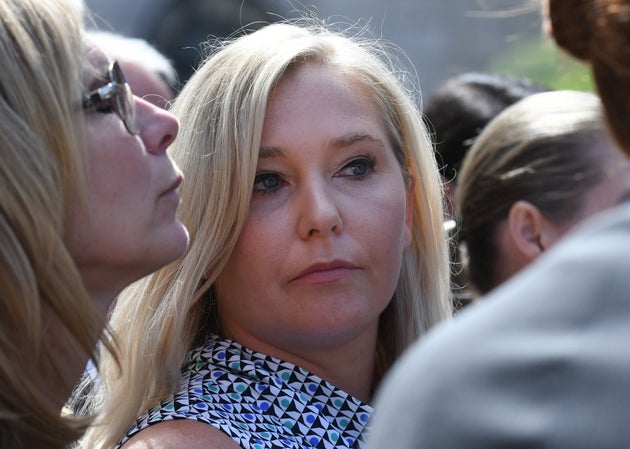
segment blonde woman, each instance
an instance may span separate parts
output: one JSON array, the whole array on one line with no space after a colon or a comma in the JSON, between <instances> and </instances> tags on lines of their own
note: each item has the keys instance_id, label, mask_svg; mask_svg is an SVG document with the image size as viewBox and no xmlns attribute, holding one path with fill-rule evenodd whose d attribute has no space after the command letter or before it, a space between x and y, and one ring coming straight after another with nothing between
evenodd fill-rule
<instances>
[{"instance_id":1,"label":"blonde woman","mask_svg":"<svg viewBox=\"0 0 630 449\"><path fill-rule=\"evenodd\" d=\"M118 65L84 40L82 5L79 1L51 0L0 0L0 153L0 280L2 292L0 322L0 446L4 448L63 448L81 435L86 423L61 416L61 410L103 330L107 309L121 290L134 281L181 256L187 245L187 232L175 215L180 200L174 189L183 179L165 151L179 129L174 116L133 96Z\"/></svg>"},{"instance_id":2,"label":"blonde woman","mask_svg":"<svg viewBox=\"0 0 630 449\"><path fill-rule=\"evenodd\" d=\"M360 447L374 389L400 352L439 321L449 317L447 248L442 226L441 187L435 161L411 92L404 89L382 53L377 52L373 41L350 38L317 25L275 24L230 42L219 43L178 97L173 109L183 126L172 153L186 173L181 218L191 232L191 246L185 258L172 267L154 274L117 303L111 322L121 342L123 372L107 359L102 378L103 418L108 426L93 427L83 447L165 448L186 447Z\"/></svg>"}]
</instances>

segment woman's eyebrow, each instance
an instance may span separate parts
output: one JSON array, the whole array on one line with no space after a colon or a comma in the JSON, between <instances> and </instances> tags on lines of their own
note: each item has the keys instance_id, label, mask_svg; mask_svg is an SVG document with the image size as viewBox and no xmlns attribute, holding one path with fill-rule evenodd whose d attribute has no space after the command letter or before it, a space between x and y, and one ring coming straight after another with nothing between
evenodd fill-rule
<instances>
[{"instance_id":1,"label":"woman's eyebrow","mask_svg":"<svg viewBox=\"0 0 630 449\"><path fill-rule=\"evenodd\" d=\"M369 142L377 144L381 147L385 147L385 143L381 140L366 132L351 132L340 137L332 139L330 145L335 148L340 148L349 146L358 142ZM282 159L286 154L279 147L271 146L261 146L259 150L259 159Z\"/></svg>"},{"instance_id":2,"label":"woman's eyebrow","mask_svg":"<svg viewBox=\"0 0 630 449\"><path fill-rule=\"evenodd\" d=\"M367 132L351 132L340 137L332 140L332 146L337 147L342 147L349 146L355 143L360 142L370 142L378 144L381 146L385 146L385 143L380 139L375 137L371 134Z\"/></svg>"},{"instance_id":3,"label":"woman's eyebrow","mask_svg":"<svg viewBox=\"0 0 630 449\"><path fill-rule=\"evenodd\" d=\"M280 148L272 146L261 146L259 150L259 159L269 159L273 158L278 159L282 158L284 156L284 152Z\"/></svg>"}]
</instances>

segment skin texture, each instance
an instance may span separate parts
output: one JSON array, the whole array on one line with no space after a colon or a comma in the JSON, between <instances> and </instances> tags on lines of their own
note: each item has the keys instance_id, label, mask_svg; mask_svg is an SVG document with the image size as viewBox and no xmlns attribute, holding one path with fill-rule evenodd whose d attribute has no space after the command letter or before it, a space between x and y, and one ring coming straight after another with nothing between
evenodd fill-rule
<instances>
[{"instance_id":1,"label":"skin texture","mask_svg":"<svg viewBox=\"0 0 630 449\"><path fill-rule=\"evenodd\" d=\"M182 255L186 248L188 240L187 231L174 215L181 199L174 189L184 177L165 152L178 132L178 123L173 115L135 96L135 104L139 135L131 135L115 112L85 111L88 160L88 210L77 207L71 218L72 235L68 236L67 244L91 295L101 307L106 308L111 300L127 285ZM100 50L92 46L86 54L85 89L89 91L102 85L108 61Z\"/></svg>"},{"instance_id":2,"label":"skin texture","mask_svg":"<svg viewBox=\"0 0 630 449\"><path fill-rule=\"evenodd\" d=\"M300 365L364 401L370 400L379 316L391 299L398 280L403 252L410 244L411 222L410 194L389 142L378 111L363 92L326 66L306 65L280 83L268 105L262 137L262 145L249 215L234 251L215 286L223 335L260 352ZM160 449L186 447L238 448L224 433L208 425L177 420L154 425L140 432L125 445L125 449Z\"/></svg>"},{"instance_id":3,"label":"skin texture","mask_svg":"<svg viewBox=\"0 0 630 449\"><path fill-rule=\"evenodd\" d=\"M194 449L240 449L240 446L224 433L214 427L207 424L195 421L183 420L176 420L163 422L152 426L142 431L135 437L129 440L123 447L125 449L177 449L181 448Z\"/></svg>"}]
</instances>

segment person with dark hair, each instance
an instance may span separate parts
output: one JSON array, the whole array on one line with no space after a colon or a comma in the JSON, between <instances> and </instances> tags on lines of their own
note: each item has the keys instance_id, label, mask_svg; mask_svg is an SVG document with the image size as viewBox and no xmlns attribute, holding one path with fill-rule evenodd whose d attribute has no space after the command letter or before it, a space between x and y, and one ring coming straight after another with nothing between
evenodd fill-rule
<instances>
[{"instance_id":1,"label":"person with dark hair","mask_svg":"<svg viewBox=\"0 0 630 449\"><path fill-rule=\"evenodd\" d=\"M587 221L529 266L477 304L464 311L451 323L436 329L407 352L385 380L377 394L367 448L481 449L532 448L559 449L615 449L628 446L630 439L630 358L627 353L630 342L630 256L630 190L628 185L622 204ZM612 134L626 154L630 154L630 0L547 0L545 4L546 27L561 47L590 64Z\"/></svg>"},{"instance_id":2,"label":"person with dark hair","mask_svg":"<svg viewBox=\"0 0 630 449\"><path fill-rule=\"evenodd\" d=\"M532 94L551 90L547 87L536 83L528 79L504 76L500 74L468 72L449 78L439 86L428 98L424 108L424 114L429 128L433 133L436 154L441 174L449 186L456 184L457 177L464 158L477 137L488 123L507 107Z\"/></svg>"},{"instance_id":3,"label":"person with dark hair","mask_svg":"<svg viewBox=\"0 0 630 449\"><path fill-rule=\"evenodd\" d=\"M467 72L447 79L429 96L424 108L424 115L428 129L432 132L438 164L445 188L445 206L446 216L445 226L450 235L450 256L452 264L451 284L453 307L457 311L469 304L475 297L474 293L469 287L469 281L459 243L459 226L454 202L458 183L458 176L463 160L478 136L487 124L507 107L532 94L551 90L545 86L537 84L526 78L519 78L490 73Z\"/></svg>"}]
</instances>

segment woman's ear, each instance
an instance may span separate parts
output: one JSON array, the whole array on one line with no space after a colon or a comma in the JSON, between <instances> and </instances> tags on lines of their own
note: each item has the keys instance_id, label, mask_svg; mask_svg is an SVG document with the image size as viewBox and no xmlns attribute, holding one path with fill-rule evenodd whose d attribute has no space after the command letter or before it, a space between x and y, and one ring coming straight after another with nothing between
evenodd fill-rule
<instances>
[{"instance_id":1,"label":"woman's ear","mask_svg":"<svg viewBox=\"0 0 630 449\"><path fill-rule=\"evenodd\" d=\"M512 205L509 212L508 219L508 230L515 247L526 260L531 261L540 255L554 243L558 237L557 227L544 216L537 207L526 201L518 201Z\"/></svg>"}]
</instances>

